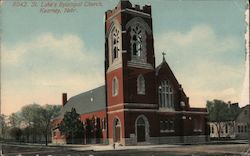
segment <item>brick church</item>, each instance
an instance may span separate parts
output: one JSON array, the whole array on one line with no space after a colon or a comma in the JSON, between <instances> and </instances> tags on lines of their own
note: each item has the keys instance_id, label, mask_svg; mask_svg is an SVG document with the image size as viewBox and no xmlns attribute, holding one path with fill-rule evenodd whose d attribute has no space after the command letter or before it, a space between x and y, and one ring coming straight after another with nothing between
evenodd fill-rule
<instances>
[{"instance_id":1,"label":"brick church","mask_svg":"<svg viewBox=\"0 0 250 156\"><path fill-rule=\"evenodd\" d=\"M91 139L88 143L103 143L108 144L119 143L124 145L172 143L180 143L205 142L208 136L207 119L207 112L205 108L190 108L189 99L186 95L182 87L177 80L166 61L163 52L163 58L161 64L157 66L155 64L154 42L151 10L151 6L147 5L141 7L138 5L133 6L128 0L121 0L117 6L112 10L108 10L105 14L105 85L99 87L89 91L79 94L68 99L65 93L63 95L63 107L61 111L61 115L54 120L54 125L57 125L61 122L64 114L74 108L79 115L81 120L85 126L87 119L94 119L94 126L97 126L100 130L101 135L84 136L85 144L87 139ZM53 143L66 143L66 137L60 133L59 129L54 126L52 139Z\"/></svg>"}]
</instances>

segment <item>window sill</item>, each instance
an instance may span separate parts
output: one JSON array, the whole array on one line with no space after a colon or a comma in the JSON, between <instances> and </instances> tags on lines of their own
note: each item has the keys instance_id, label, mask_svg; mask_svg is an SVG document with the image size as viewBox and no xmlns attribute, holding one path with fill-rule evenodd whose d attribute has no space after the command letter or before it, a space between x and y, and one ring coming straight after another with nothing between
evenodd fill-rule
<instances>
[{"instance_id":1,"label":"window sill","mask_svg":"<svg viewBox=\"0 0 250 156\"><path fill-rule=\"evenodd\" d=\"M202 130L200 129L195 129L192 131L197 132L202 132Z\"/></svg>"},{"instance_id":2,"label":"window sill","mask_svg":"<svg viewBox=\"0 0 250 156\"><path fill-rule=\"evenodd\" d=\"M175 132L175 130L160 130L160 133L171 133Z\"/></svg>"},{"instance_id":3,"label":"window sill","mask_svg":"<svg viewBox=\"0 0 250 156\"><path fill-rule=\"evenodd\" d=\"M138 95L145 95L145 92L137 92Z\"/></svg>"},{"instance_id":4,"label":"window sill","mask_svg":"<svg viewBox=\"0 0 250 156\"><path fill-rule=\"evenodd\" d=\"M175 111L174 108L162 107L160 107L159 110L161 112L174 112Z\"/></svg>"}]
</instances>

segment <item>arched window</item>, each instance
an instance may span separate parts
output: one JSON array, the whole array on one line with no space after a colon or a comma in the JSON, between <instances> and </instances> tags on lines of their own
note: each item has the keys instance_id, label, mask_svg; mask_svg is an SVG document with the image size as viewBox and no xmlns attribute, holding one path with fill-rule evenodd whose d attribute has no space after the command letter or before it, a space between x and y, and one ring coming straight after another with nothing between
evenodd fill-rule
<instances>
[{"instance_id":1,"label":"arched window","mask_svg":"<svg viewBox=\"0 0 250 156\"><path fill-rule=\"evenodd\" d=\"M112 81L112 96L114 96L118 95L118 81L117 77L114 77Z\"/></svg>"},{"instance_id":2,"label":"arched window","mask_svg":"<svg viewBox=\"0 0 250 156\"><path fill-rule=\"evenodd\" d=\"M141 75L139 75L137 79L137 94L145 94L145 81L143 76Z\"/></svg>"},{"instance_id":3,"label":"arched window","mask_svg":"<svg viewBox=\"0 0 250 156\"><path fill-rule=\"evenodd\" d=\"M144 27L140 24L142 23L136 23L132 26L131 27L131 33L130 31L131 39L130 43L131 41L132 56L132 60L137 61L147 62L146 61L146 33Z\"/></svg>"},{"instance_id":4,"label":"arched window","mask_svg":"<svg viewBox=\"0 0 250 156\"><path fill-rule=\"evenodd\" d=\"M142 39L142 33L144 33L144 32L139 24L136 24L136 25L132 27L132 32L133 34L132 41L131 41L133 45L133 55L140 57L141 56L142 46L143 37Z\"/></svg>"},{"instance_id":5,"label":"arched window","mask_svg":"<svg viewBox=\"0 0 250 156\"><path fill-rule=\"evenodd\" d=\"M158 89L160 90L158 90L159 100L159 106L161 107L170 108L174 108L174 92L172 86L171 86L169 81L167 80L165 80L161 82L161 84Z\"/></svg>"},{"instance_id":6,"label":"arched window","mask_svg":"<svg viewBox=\"0 0 250 156\"><path fill-rule=\"evenodd\" d=\"M120 49L120 34L119 36L120 31L116 28L114 28L112 32L112 63L118 56L118 54L120 50L119 47Z\"/></svg>"}]
</instances>

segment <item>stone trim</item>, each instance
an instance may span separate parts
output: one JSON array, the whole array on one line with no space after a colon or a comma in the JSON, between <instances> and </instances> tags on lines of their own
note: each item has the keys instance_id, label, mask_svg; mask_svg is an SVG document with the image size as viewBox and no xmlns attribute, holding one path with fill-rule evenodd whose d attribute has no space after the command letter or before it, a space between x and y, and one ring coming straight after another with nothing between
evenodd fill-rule
<instances>
[{"instance_id":1,"label":"stone trim","mask_svg":"<svg viewBox=\"0 0 250 156\"><path fill-rule=\"evenodd\" d=\"M205 135L195 135L193 136L176 136L158 137L149 137L149 140L145 142L143 142L137 143L136 138L124 138L125 142L124 146L125 145L140 145L157 144L195 144L204 143L208 141L209 140L209 136Z\"/></svg>"},{"instance_id":2,"label":"stone trim","mask_svg":"<svg viewBox=\"0 0 250 156\"><path fill-rule=\"evenodd\" d=\"M128 65L129 67L142 68L147 69L154 70L153 66L152 65L148 63L144 63L132 61L128 61Z\"/></svg>"},{"instance_id":3,"label":"stone trim","mask_svg":"<svg viewBox=\"0 0 250 156\"><path fill-rule=\"evenodd\" d=\"M146 104L142 103L119 103L121 104L117 104L113 106L108 106L108 110L109 109L122 106L125 105L123 106L137 107L150 107L150 108L154 107L158 107L158 105L156 104L148 104L144 103Z\"/></svg>"},{"instance_id":4,"label":"stone trim","mask_svg":"<svg viewBox=\"0 0 250 156\"><path fill-rule=\"evenodd\" d=\"M111 73L110 72L120 68L122 68L122 63L120 64L116 64L112 65L108 68L107 73Z\"/></svg>"},{"instance_id":5,"label":"stone trim","mask_svg":"<svg viewBox=\"0 0 250 156\"><path fill-rule=\"evenodd\" d=\"M135 17L129 21L126 25L126 30L130 29L128 28L131 27L137 24L138 22L140 25L145 31L146 32L150 35L151 33L152 35L152 31L148 24L140 17Z\"/></svg>"},{"instance_id":6,"label":"stone trim","mask_svg":"<svg viewBox=\"0 0 250 156\"><path fill-rule=\"evenodd\" d=\"M157 109L118 109L120 110L111 111L107 112L110 114L118 112L126 111L130 112L128 111L133 112L162 112ZM208 112L201 112L187 111L173 111L169 113L184 114L208 114Z\"/></svg>"},{"instance_id":7,"label":"stone trim","mask_svg":"<svg viewBox=\"0 0 250 156\"><path fill-rule=\"evenodd\" d=\"M135 136L137 144L138 142L137 127L137 123L138 119L142 118L144 120L145 124L144 127L145 125L145 138L146 142L148 142L150 137L150 136L149 132L150 134L149 128L150 130L150 125L146 116L142 114L138 116L135 121L135 126L134 124L135 128Z\"/></svg>"},{"instance_id":8,"label":"stone trim","mask_svg":"<svg viewBox=\"0 0 250 156\"><path fill-rule=\"evenodd\" d=\"M147 18L151 18L151 15L150 14L138 11L126 8L127 9L125 9L118 11L113 15L109 17L106 21L108 21L112 19L120 13L125 12L136 15L138 15L138 14L142 16Z\"/></svg>"}]
</instances>

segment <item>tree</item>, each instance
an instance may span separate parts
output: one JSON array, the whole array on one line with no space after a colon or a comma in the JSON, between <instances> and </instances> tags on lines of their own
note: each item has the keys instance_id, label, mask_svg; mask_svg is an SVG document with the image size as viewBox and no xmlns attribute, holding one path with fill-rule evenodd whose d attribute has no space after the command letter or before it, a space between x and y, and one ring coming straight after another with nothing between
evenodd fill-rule
<instances>
[{"instance_id":1,"label":"tree","mask_svg":"<svg viewBox=\"0 0 250 156\"><path fill-rule=\"evenodd\" d=\"M37 140L37 135L40 139L42 134L43 135L45 139L45 143L47 147L48 143L48 138L50 134L51 130L51 121L54 117L58 116L61 108L61 106L57 105L49 105L41 106L37 104L29 104L31 105L24 106L21 111L22 117L26 124L27 125L24 132L27 138L27 140L29 140L29 136L32 136L33 140L33 142L36 142Z\"/></svg>"},{"instance_id":2,"label":"tree","mask_svg":"<svg viewBox=\"0 0 250 156\"><path fill-rule=\"evenodd\" d=\"M5 137L5 133L7 128L6 121L6 116L2 114L0 114L0 138L4 138Z\"/></svg>"},{"instance_id":3,"label":"tree","mask_svg":"<svg viewBox=\"0 0 250 156\"><path fill-rule=\"evenodd\" d=\"M70 136L71 140L71 143L75 143L74 142L77 137L83 137L83 134L84 128L83 124L80 119L80 115L76 112L75 108L72 108L71 112L66 112L62 121L59 125L59 129L61 133L68 137Z\"/></svg>"},{"instance_id":4,"label":"tree","mask_svg":"<svg viewBox=\"0 0 250 156\"><path fill-rule=\"evenodd\" d=\"M10 126L11 127L20 127L22 119L21 114L20 112L15 112L17 113L12 113L8 118Z\"/></svg>"},{"instance_id":5,"label":"tree","mask_svg":"<svg viewBox=\"0 0 250 156\"><path fill-rule=\"evenodd\" d=\"M218 137L220 138L221 130L222 130L222 126L225 121L230 121L234 120L234 119L238 113L239 110L235 109L236 108L231 108L230 105L225 102L224 101L215 99L216 100L211 101L207 101L207 102L206 106L209 114L209 120L210 122L214 122L215 125L218 133Z\"/></svg>"},{"instance_id":6,"label":"tree","mask_svg":"<svg viewBox=\"0 0 250 156\"><path fill-rule=\"evenodd\" d=\"M51 120L57 116L58 116L61 108L61 106L57 105L45 105L44 108L43 106L39 112L41 118L40 123L40 127L43 134L45 138L45 143L47 147L48 144L48 138L51 131Z\"/></svg>"},{"instance_id":7,"label":"tree","mask_svg":"<svg viewBox=\"0 0 250 156\"><path fill-rule=\"evenodd\" d=\"M20 141L21 136L22 134L22 130L21 129L16 127L12 127L9 131L9 135L13 138L18 141Z\"/></svg>"},{"instance_id":8,"label":"tree","mask_svg":"<svg viewBox=\"0 0 250 156\"><path fill-rule=\"evenodd\" d=\"M86 137L85 137L87 145L89 142L90 144L90 139L93 138L94 127L93 122L93 116L92 119L87 118L85 122L85 131Z\"/></svg>"},{"instance_id":9,"label":"tree","mask_svg":"<svg viewBox=\"0 0 250 156\"><path fill-rule=\"evenodd\" d=\"M29 130L29 134L27 136L28 142L29 140L29 136L31 136L34 143L35 141L36 143L37 136L41 134L40 128L41 128L40 124L42 120L40 114L42 108L41 107L39 104L34 103L34 104L27 105L23 107L22 106L21 112L23 120L25 123Z\"/></svg>"}]
</instances>

